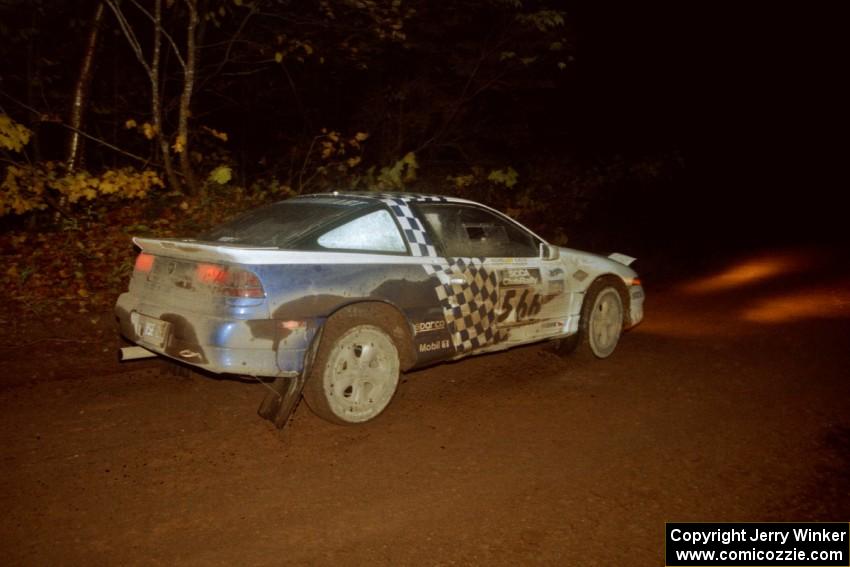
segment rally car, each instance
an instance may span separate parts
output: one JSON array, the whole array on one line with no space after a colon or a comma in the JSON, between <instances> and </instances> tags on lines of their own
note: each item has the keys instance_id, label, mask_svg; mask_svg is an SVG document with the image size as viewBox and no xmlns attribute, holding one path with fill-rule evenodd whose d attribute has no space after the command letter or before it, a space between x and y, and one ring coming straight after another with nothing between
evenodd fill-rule
<instances>
[{"instance_id":1,"label":"rally car","mask_svg":"<svg viewBox=\"0 0 850 567\"><path fill-rule=\"evenodd\" d=\"M623 330L642 320L644 291L627 255L613 254L608 258L550 244L514 220L486 206L458 198L408 193L336 192L295 197L248 212L194 239L134 238L140 250L128 291L119 297L115 311L121 333L137 346L122 349L126 359L160 355L212 372L256 377L273 388L259 412L282 427L301 395L316 414L334 423L347 424L369 421L379 415L393 398L401 372L443 361L544 340L558 340L562 351L578 348L600 359L613 354Z\"/></svg>"}]
</instances>

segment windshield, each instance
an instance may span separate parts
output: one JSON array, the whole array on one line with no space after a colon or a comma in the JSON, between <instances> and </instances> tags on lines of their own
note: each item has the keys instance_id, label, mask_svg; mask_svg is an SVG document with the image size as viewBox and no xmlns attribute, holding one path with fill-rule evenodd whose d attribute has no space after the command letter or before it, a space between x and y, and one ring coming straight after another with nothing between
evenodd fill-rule
<instances>
[{"instance_id":1,"label":"windshield","mask_svg":"<svg viewBox=\"0 0 850 567\"><path fill-rule=\"evenodd\" d=\"M292 247L306 234L318 227L329 224L366 205L363 201L326 199L293 199L263 207L243 214L199 236L199 240L255 246L273 246L283 248Z\"/></svg>"}]
</instances>

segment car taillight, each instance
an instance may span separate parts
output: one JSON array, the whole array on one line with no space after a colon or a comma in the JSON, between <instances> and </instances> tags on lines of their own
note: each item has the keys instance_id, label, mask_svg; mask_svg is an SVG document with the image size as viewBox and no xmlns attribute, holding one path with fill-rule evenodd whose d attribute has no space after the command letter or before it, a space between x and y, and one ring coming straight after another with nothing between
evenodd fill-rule
<instances>
[{"instance_id":1,"label":"car taillight","mask_svg":"<svg viewBox=\"0 0 850 567\"><path fill-rule=\"evenodd\" d=\"M638 286L642 285L642 283L639 277L634 277L633 279L632 277L631 283L630 285L634 286Z\"/></svg>"},{"instance_id":2,"label":"car taillight","mask_svg":"<svg viewBox=\"0 0 850 567\"><path fill-rule=\"evenodd\" d=\"M262 298L266 296L259 278L253 273L243 269L213 264L199 264L196 271L196 276L199 282L211 286L215 293L230 297L255 298Z\"/></svg>"},{"instance_id":3,"label":"car taillight","mask_svg":"<svg viewBox=\"0 0 850 567\"><path fill-rule=\"evenodd\" d=\"M135 263L134 270L144 273L149 273L153 266L155 257L153 255L142 252L137 257Z\"/></svg>"}]
</instances>

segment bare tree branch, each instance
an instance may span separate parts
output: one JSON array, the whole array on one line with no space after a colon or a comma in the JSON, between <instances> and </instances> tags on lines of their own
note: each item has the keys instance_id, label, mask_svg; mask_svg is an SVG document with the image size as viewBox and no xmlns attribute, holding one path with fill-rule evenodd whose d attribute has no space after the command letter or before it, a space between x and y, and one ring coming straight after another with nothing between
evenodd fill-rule
<instances>
[{"instance_id":1,"label":"bare tree branch","mask_svg":"<svg viewBox=\"0 0 850 567\"><path fill-rule=\"evenodd\" d=\"M94 142L111 149L121 154L143 163L147 165L152 163L151 160L142 157L122 149L102 139L96 137L83 131L73 127L63 122L59 122L60 125L65 128L77 133L82 136Z\"/></svg>"},{"instance_id":2,"label":"bare tree branch","mask_svg":"<svg viewBox=\"0 0 850 567\"><path fill-rule=\"evenodd\" d=\"M65 128L76 132L82 136L94 142L109 148L121 154L146 164L152 164L151 160L142 157L122 149L112 144L67 124L58 118L48 117L43 113L21 101L18 100L0 89L0 95L2 95L23 108L38 116L41 121L56 123Z\"/></svg>"},{"instance_id":3,"label":"bare tree branch","mask_svg":"<svg viewBox=\"0 0 850 567\"><path fill-rule=\"evenodd\" d=\"M172 47L179 63L185 72L186 64L181 55L176 43L168 32L163 29L160 24L161 20L161 16L158 18L153 15L135 0L130 1L145 15L152 21L162 35L162 36L166 38Z\"/></svg>"},{"instance_id":4,"label":"bare tree branch","mask_svg":"<svg viewBox=\"0 0 850 567\"><path fill-rule=\"evenodd\" d=\"M247 24L250 18L258 12L256 5L253 5L243 19L234 34L227 43L227 47L225 53L220 62L212 73L209 73L204 81L199 87L200 90L207 82L220 73L224 66L229 62L230 54L234 44Z\"/></svg>"},{"instance_id":5,"label":"bare tree branch","mask_svg":"<svg viewBox=\"0 0 850 567\"><path fill-rule=\"evenodd\" d=\"M104 0L116 16L120 27L137 58L140 63L144 68L150 79L152 72L146 60L142 51L141 46L132 28L126 19L123 13L114 0Z\"/></svg>"}]
</instances>

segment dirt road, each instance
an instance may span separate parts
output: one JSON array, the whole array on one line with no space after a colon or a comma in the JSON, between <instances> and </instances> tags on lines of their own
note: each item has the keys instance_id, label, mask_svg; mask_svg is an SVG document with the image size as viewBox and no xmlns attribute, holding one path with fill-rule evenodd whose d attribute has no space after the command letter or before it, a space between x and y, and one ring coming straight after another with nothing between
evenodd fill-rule
<instances>
[{"instance_id":1,"label":"dirt road","mask_svg":"<svg viewBox=\"0 0 850 567\"><path fill-rule=\"evenodd\" d=\"M649 288L646 322L624 336L616 354L605 362L560 358L538 345L410 373L389 410L373 423L347 429L320 421L302 403L290 428L282 434L254 414L265 390L257 383L168 376L158 364L116 367L109 352L80 353L73 343L33 342L26 354L7 348L0 402L2 469L0 476L0 564L7 565L314 565L454 565L487 564L662 565L664 521L848 520L850 506L850 280L804 251L743 258L691 281Z\"/></svg>"}]
</instances>

